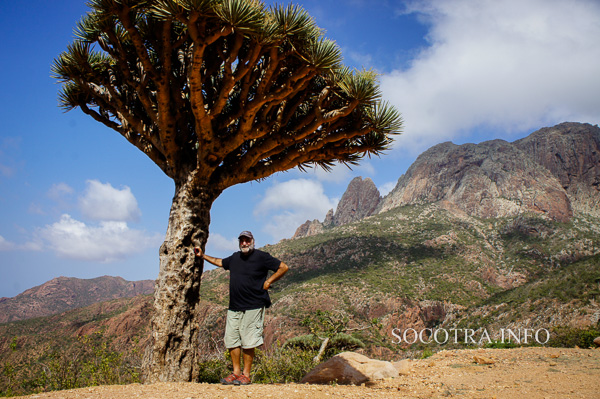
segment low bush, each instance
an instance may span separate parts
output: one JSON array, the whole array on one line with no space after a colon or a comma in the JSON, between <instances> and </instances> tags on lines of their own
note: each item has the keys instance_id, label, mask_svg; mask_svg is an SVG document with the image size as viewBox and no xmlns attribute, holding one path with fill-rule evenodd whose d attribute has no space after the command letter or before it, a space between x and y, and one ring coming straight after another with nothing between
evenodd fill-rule
<instances>
[{"instance_id":1,"label":"low bush","mask_svg":"<svg viewBox=\"0 0 600 399\"><path fill-rule=\"evenodd\" d=\"M551 330L550 338L546 346L570 348L577 347L584 348L595 347L594 339L600 336L600 327L590 327L582 329L581 328L561 327L556 327Z\"/></svg>"},{"instance_id":2,"label":"low bush","mask_svg":"<svg viewBox=\"0 0 600 399\"><path fill-rule=\"evenodd\" d=\"M77 343L67 353L57 348L49 348L35 358L23 358L17 361L5 361L0 378L0 396L8 396L23 395L40 392L79 388L89 386L116 384L125 384L140 382L139 368L141 361L140 356L126 357L122 354L111 349L109 343L101 331L88 336L83 336L79 338ZM18 352L17 346L11 344L12 352Z\"/></svg>"},{"instance_id":3,"label":"low bush","mask_svg":"<svg viewBox=\"0 0 600 399\"><path fill-rule=\"evenodd\" d=\"M283 383L298 382L315 366L313 359L317 352L316 350L308 350L296 347L287 346L285 347L277 346L268 352L256 349L254 361L252 369L252 378L254 383ZM221 357L204 360L200 363L200 371L199 382L215 383L219 383L222 378L230 374L232 370L231 356L227 353Z\"/></svg>"}]
</instances>

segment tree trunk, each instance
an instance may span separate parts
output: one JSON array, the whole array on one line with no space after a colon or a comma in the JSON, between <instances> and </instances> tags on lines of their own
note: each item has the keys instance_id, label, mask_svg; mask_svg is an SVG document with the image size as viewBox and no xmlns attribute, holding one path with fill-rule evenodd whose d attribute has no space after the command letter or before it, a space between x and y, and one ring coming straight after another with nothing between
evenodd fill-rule
<instances>
[{"instance_id":1,"label":"tree trunk","mask_svg":"<svg viewBox=\"0 0 600 399\"><path fill-rule=\"evenodd\" d=\"M165 240L160 249L160 269L154 292L154 314L152 318L152 337L144 358L143 366L146 383L163 381L180 382L196 381L198 377L198 359L199 327L198 312L201 277L203 270L203 262L195 256L193 249L196 245L204 249L208 235L210 220L210 209L218 193L204 187L193 187L191 179L179 184L176 181L176 191L169 217L169 223Z\"/></svg>"}]
</instances>

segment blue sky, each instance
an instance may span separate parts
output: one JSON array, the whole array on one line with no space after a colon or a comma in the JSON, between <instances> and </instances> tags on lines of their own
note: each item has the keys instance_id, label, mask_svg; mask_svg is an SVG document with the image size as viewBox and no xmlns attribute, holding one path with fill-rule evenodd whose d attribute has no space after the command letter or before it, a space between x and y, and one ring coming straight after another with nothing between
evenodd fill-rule
<instances>
[{"instance_id":1,"label":"blue sky","mask_svg":"<svg viewBox=\"0 0 600 399\"><path fill-rule=\"evenodd\" d=\"M236 249L236 235L247 228L254 232L259 247L289 237L306 219L323 219L328 209L334 208L350 180L356 176L370 177L385 195L420 153L436 143L452 141L458 144L499 138L512 141L543 127L566 121L600 122L600 3L595 0L493 0L365 1L299 0L331 39L338 41L348 66L378 70L385 99L397 106L405 120L405 133L397 138L395 148L382 158L367 159L353 171L338 166L332 173L292 171L275 175L260 183L250 183L230 188L215 202L211 214L211 234L206 252L216 256L226 256ZM88 278L104 275L119 275L129 280L154 279L158 273L158 249L165 234L174 185L148 158L117 134L76 110L64 114L57 106L58 85L50 78L51 61L71 43L73 26L87 10L83 0L32 0L0 3L0 41L1 73L0 113L3 122L0 134L0 297L10 297L57 276Z\"/></svg>"}]
</instances>

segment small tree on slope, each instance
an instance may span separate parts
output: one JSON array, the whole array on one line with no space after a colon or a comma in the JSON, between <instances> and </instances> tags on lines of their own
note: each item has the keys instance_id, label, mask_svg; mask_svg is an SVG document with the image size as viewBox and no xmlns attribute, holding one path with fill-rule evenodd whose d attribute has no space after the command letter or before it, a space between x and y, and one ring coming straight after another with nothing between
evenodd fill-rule
<instances>
[{"instance_id":1,"label":"small tree on slope","mask_svg":"<svg viewBox=\"0 0 600 399\"><path fill-rule=\"evenodd\" d=\"M274 173L291 169L318 166L328 169L336 162L353 165L366 155L379 154L391 146L391 135L401 132L402 120L396 109L382 102L375 74L370 71L354 72L342 66L340 50L333 41L327 40L309 15L297 5L267 8L258 0L89 0L91 11L77 24L75 41L55 60L52 68L53 76L61 82L60 105L67 110L77 108L120 134L150 158L176 185L165 239L160 249L160 270L155 291L152 344L144 363L147 381L194 381L199 373L195 344L198 339L198 304L202 266L194 259L193 246L204 247L208 236L211 205L223 190L236 184L263 179Z\"/></svg>"}]
</instances>

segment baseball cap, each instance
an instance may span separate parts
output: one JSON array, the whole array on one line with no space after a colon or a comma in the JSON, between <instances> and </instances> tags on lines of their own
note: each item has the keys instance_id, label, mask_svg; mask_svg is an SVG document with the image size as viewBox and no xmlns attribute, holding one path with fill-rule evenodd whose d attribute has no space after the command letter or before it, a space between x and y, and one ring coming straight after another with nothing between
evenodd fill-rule
<instances>
[{"instance_id":1,"label":"baseball cap","mask_svg":"<svg viewBox=\"0 0 600 399\"><path fill-rule=\"evenodd\" d=\"M250 231L244 231L239 234L238 239L240 239L242 237L247 237L251 239L255 239Z\"/></svg>"}]
</instances>

